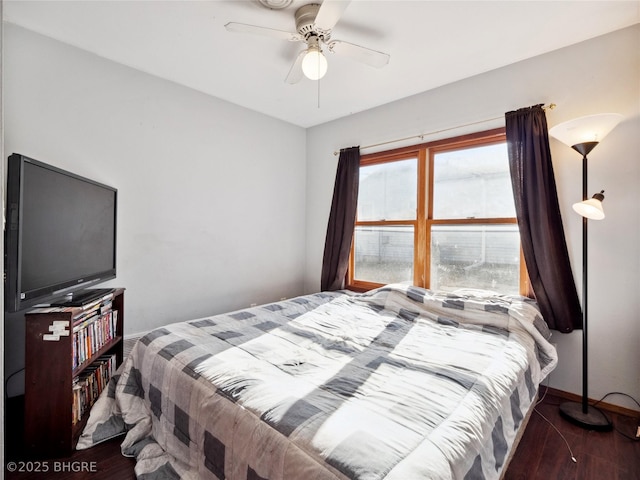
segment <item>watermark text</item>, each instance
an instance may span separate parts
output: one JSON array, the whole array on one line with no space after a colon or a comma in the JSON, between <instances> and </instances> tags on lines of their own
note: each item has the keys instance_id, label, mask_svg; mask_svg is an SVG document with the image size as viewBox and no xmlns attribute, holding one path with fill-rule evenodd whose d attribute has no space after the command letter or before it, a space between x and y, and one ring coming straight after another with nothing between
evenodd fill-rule
<instances>
[{"instance_id":1,"label":"watermark text","mask_svg":"<svg viewBox=\"0 0 640 480\"><path fill-rule=\"evenodd\" d=\"M6 469L8 472L31 473L66 472L97 472L97 462L93 461L48 461L27 461L7 462Z\"/></svg>"}]
</instances>

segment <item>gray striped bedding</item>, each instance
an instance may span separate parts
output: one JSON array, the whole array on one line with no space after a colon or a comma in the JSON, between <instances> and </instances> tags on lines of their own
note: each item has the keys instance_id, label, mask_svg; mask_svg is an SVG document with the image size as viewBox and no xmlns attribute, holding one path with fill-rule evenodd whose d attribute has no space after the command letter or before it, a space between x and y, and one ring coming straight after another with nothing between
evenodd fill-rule
<instances>
[{"instance_id":1,"label":"gray striped bedding","mask_svg":"<svg viewBox=\"0 0 640 480\"><path fill-rule=\"evenodd\" d=\"M548 340L549 333L533 300L470 291L444 294L404 285L392 285L363 294L326 292L159 328L140 339L95 406L76 448L83 449L123 433L122 454L136 457L136 474L143 479L389 479L492 479L500 477L519 427L536 397L537 386L558 362L555 350Z\"/></svg>"}]
</instances>

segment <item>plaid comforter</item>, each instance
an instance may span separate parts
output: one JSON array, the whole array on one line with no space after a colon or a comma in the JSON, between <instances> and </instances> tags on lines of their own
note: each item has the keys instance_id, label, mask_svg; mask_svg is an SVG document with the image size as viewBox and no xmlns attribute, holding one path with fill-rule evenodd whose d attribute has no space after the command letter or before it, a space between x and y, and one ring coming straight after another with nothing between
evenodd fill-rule
<instances>
[{"instance_id":1,"label":"plaid comforter","mask_svg":"<svg viewBox=\"0 0 640 480\"><path fill-rule=\"evenodd\" d=\"M159 328L140 339L93 409L77 448L82 449L125 432L122 454L136 457L136 475L146 479L373 479L492 479L500 476L517 431L536 395L538 383L555 367L557 357L535 303L520 297L475 296L470 294L445 295L413 287L391 285L366 294L322 293Z\"/></svg>"}]
</instances>

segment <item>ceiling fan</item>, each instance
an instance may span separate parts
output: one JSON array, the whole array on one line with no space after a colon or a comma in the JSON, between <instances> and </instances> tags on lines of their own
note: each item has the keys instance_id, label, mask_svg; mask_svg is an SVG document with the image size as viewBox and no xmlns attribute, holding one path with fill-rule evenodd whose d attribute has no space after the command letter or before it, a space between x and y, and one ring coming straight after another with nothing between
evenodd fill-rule
<instances>
[{"instance_id":1,"label":"ceiling fan","mask_svg":"<svg viewBox=\"0 0 640 480\"><path fill-rule=\"evenodd\" d=\"M304 42L307 46L297 56L285 80L288 84L294 84L300 81L303 75L313 80L317 80L323 77L327 70L327 61L323 53L323 46L330 52L346 56L371 66L379 68L387 64L390 58L388 54L374 50L344 41L331 39L331 31L351 1L325 0L322 4L314 3L305 5L297 9L295 13L296 33L292 32L234 22L227 23L225 27L229 32L251 33L294 42Z\"/></svg>"}]
</instances>

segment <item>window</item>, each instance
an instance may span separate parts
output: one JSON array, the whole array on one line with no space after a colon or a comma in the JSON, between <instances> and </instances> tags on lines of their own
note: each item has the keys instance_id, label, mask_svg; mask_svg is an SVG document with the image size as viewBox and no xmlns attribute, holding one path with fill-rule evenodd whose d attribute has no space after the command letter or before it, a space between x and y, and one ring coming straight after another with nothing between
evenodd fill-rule
<instances>
[{"instance_id":1,"label":"window","mask_svg":"<svg viewBox=\"0 0 640 480\"><path fill-rule=\"evenodd\" d=\"M355 262L352 262L354 277L378 284L383 284L407 281L413 279L414 272L414 239L416 230L417 193L417 174L418 162L417 157L409 155L380 163L372 162L361 166L358 201L357 223L354 236L354 250Z\"/></svg>"},{"instance_id":2,"label":"window","mask_svg":"<svg viewBox=\"0 0 640 480\"><path fill-rule=\"evenodd\" d=\"M406 282L432 289L449 291L461 288L480 288L511 294L528 294L528 282L521 251L509 170L504 128L478 134L392 151L363 156L361 160L357 218L347 282L349 287L358 290L367 290L387 283Z\"/></svg>"}]
</instances>

